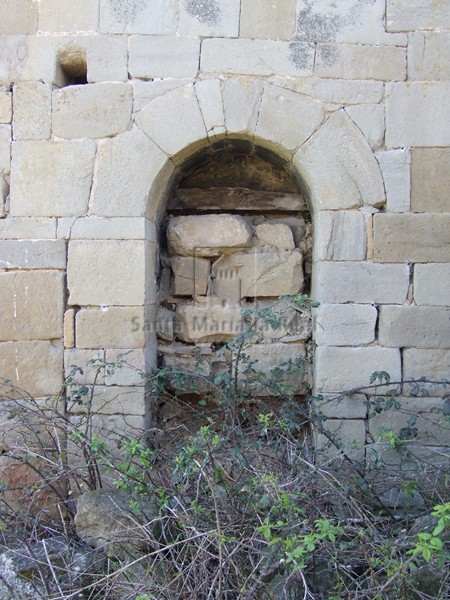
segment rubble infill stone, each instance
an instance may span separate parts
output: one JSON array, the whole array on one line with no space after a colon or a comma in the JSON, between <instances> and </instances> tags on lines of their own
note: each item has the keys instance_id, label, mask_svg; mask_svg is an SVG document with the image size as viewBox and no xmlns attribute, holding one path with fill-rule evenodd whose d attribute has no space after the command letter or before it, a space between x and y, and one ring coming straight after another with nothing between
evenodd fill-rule
<instances>
[{"instance_id":1,"label":"rubble infill stone","mask_svg":"<svg viewBox=\"0 0 450 600\"><path fill-rule=\"evenodd\" d=\"M280 224L263 223L255 227L255 232L257 237L258 243L263 246L267 245L282 249L290 250L295 248L294 240L292 231L288 225L278 223Z\"/></svg>"},{"instance_id":2,"label":"rubble infill stone","mask_svg":"<svg viewBox=\"0 0 450 600\"><path fill-rule=\"evenodd\" d=\"M125 130L130 124L132 108L132 86L127 83L116 82L112 83L108 82L85 85L71 86L54 91L52 95L53 110L52 115L52 131L54 135L63 138L95 138L112 136Z\"/></svg>"},{"instance_id":3,"label":"rubble infill stone","mask_svg":"<svg viewBox=\"0 0 450 600\"><path fill-rule=\"evenodd\" d=\"M443 348L450 348L450 308L446 307L426 306L381 306L380 310L379 329L379 340L382 345L388 347Z\"/></svg>"},{"instance_id":4,"label":"rubble infill stone","mask_svg":"<svg viewBox=\"0 0 450 600\"><path fill-rule=\"evenodd\" d=\"M243 218L239 216L222 214L218 215L184 216L171 219L167 229L167 237L169 253L173 255L205 257L210 256L217 256L224 252L249 247L252 236L252 230Z\"/></svg>"},{"instance_id":5,"label":"rubble infill stone","mask_svg":"<svg viewBox=\"0 0 450 600\"><path fill-rule=\"evenodd\" d=\"M196 343L214 341L228 341L244 331L244 322L242 316L242 312L240 306L223 306L220 304L210 303L209 305L191 304L178 304L176 312L176 335L179 340L190 343Z\"/></svg>"},{"instance_id":6,"label":"rubble infill stone","mask_svg":"<svg viewBox=\"0 0 450 600\"><path fill-rule=\"evenodd\" d=\"M171 266L174 277L172 293L175 295L190 296L196 294L205 295L207 291L210 269L210 263L207 259L188 257L173 257L171 260Z\"/></svg>"},{"instance_id":7,"label":"rubble infill stone","mask_svg":"<svg viewBox=\"0 0 450 600\"><path fill-rule=\"evenodd\" d=\"M376 214L373 218L374 246L374 261L385 263L420 262L432 262L436 263L445 262L450 262L450 214Z\"/></svg>"}]
</instances>

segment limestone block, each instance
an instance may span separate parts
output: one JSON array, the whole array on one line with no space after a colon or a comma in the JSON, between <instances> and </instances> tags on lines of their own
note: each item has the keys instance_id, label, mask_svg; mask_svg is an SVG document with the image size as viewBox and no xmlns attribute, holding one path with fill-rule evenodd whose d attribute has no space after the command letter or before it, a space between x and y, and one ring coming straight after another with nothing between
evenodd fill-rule
<instances>
[{"instance_id":1,"label":"limestone block","mask_svg":"<svg viewBox=\"0 0 450 600\"><path fill-rule=\"evenodd\" d=\"M407 306L380 306L379 331L380 344L387 347L438 348L450 348L450 308L446 307L426 306Z\"/></svg>"},{"instance_id":2,"label":"limestone block","mask_svg":"<svg viewBox=\"0 0 450 600\"><path fill-rule=\"evenodd\" d=\"M249 247L252 236L252 230L243 217L235 215L220 214L218 215L183 216L170 219L167 229L167 238L169 254L174 255L203 257L218 256L224 252L237 250L243 248Z\"/></svg>"},{"instance_id":3,"label":"limestone block","mask_svg":"<svg viewBox=\"0 0 450 600\"><path fill-rule=\"evenodd\" d=\"M226 125L229 132L238 133L245 132L253 134L257 120L260 106L263 87L262 81L257 79L250 80L243 78L227 78L223 84L223 99ZM235 110L238 105L239 110Z\"/></svg>"},{"instance_id":4,"label":"limestone block","mask_svg":"<svg viewBox=\"0 0 450 600\"><path fill-rule=\"evenodd\" d=\"M96 147L92 141L84 140L76 142L25 141L13 143L11 182L11 216L77 216L85 214L88 205Z\"/></svg>"},{"instance_id":5,"label":"limestone block","mask_svg":"<svg viewBox=\"0 0 450 600\"><path fill-rule=\"evenodd\" d=\"M297 294L303 290L302 253L298 250L278 250L271 252L258 252L246 254L238 253L226 256L215 262L212 269L213 287L213 292L216 296L226 298L231 295L243 298L252 297L274 297Z\"/></svg>"},{"instance_id":6,"label":"limestone block","mask_svg":"<svg viewBox=\"0 0 450 600\"><path fill-rule=\"evenodd\" d=\"M195 86L195 91L208 135L213 136L225 133L225 120L222 97L221 90L221 84L219 79L209 79L196 82Z\"/></svg>"},{"instance_id":7,"label":"limestone block","mask_svg":"<svg viewBox=\"0 0 450 600\"><path fill-rule=\"evenodd\" d=\"M195 373L202 376L209 376L211 369L209 359L212 358L212 351L210 345L205 345L191 346L181 343L174 343L172 344L159 346L158 350L162 355L162 366L176 368L185 372L194 374ZM171 382L173 386L175 382Z\"/></svg>"},{"instance_id":8,"label":"limestone block","mask_svg":"<svg viewBox=\"0 0 450 600\"><path fill-rule=\"evenodd\" d=\"M7 85L21 77L24 68L28 58L27 43L27 36L0 35L0 54L3 58L0 62L0 81ZM4 22L2 19L2 27Z\"/></svg>"},{"instance_id":9,"label":"limestone block","mask_svg":"<svg viewBox=\"0 0 450 600\"><path fill-rule=\"evenodd\" d=\"M450 92L450 82L410 82L406 83L386 83L386 148L409 146L450 146L450 122L447 111L447 103Z\"/></svg>"},{"instance_id":10,"label":"limestone block","mask_svg":"<svg viewBox=\"0 0 450 600\"><path fill-rule=\"evenodd\" d=\"M414 300L417 305L435 305L448 306L450 298L450 263L441 263L439 264L417 264L414 268Z\"/></svg>"},{"instance_id":11,"label":"limestone block","mask_svg":"<svg viewBox=\"0 0 450 600\"><path fill-rule=\"evenodd\" d=\"M272 141L289 150L294 151L309 138L323 120L325 115L322 104L291 91L274 86L266 86L264 92L255 133L264 140ZM300 113L303 118L297 118Z\"/></svg>"},{"instance_id":12,"label":"limestone block","mask_svg":"<svg viewBox=\"0 0 450 600\"><path fill-rule=\"evenodd\" d=\"M271 246L280 249L290 250L295 248L294 237L291 228L287 225L280 223L264 223L256 225L255 230L258 245L266 246Z\"/></svg>"},{"instance_id":13,"label":"limestone block","mask_svg":"<svg viewBox=\"0 0 450 600\"><path fill-rule=\"evenodd\" d=\"M449 379L450 350L446 349L431 349L409 348L404 350L403 357L403 376L405 380L418 379L425 378L431 381L444 381ZM442 397L447 388L442 385L427 383L419 383L419 388L425 388L430 396L435 396ZM404 384L403 393L409 392L414 385L408 385Z\"/></svg>"},{"instance_id":14,"label":"limestone block","mask_svg":"<svg viewBox=\"0 0 450 600\"><path fill-rule=\"evenodd\" d=\"M64 348L73 348L75 344L75 309L69 309L64 312L63 330L63 334Z\"/></svg>"},{"instance_id":15,"label":"limestone block","mask_svg":"<svg viewBox=\"0 0 450 600\"><path fill-rule=\"evenodd\" d=\"M50 138L51 130L51 89L50 85L39 81L36 82L20 81L14 85L14 119L13 128L15 140L45 140Z\"/></svg>"},{"instance_id":16,"label":"limestone block","mask_svg":"<svg viewBox=\"0 0 450 600\"><path fill-rule=\"evenodd\" d=\"M222 73L256 75L271 75L275 74L293 76L305 76L312 75L314 55L314 45L296 41L291 42L263 40L211 38L203 40L201 56L201 71L208 73Z\"/></svg>"},{"instance_id":17,"label":"limestone block","mask_svg":"<svg viewBox=\"0 0 450 600\"><path fill-rule=\"evenodd\" d=\"M87 137L94 138L111 136L126 130L130 124L132 107L132 88L128 83L112 82L77 85L55 90L52 95L53 108L52 117L52 130L54 135L64 138L80 138Z\"/></svg>"},{"instance_id":18,"label":"limestone block","mask_svg":"<svg viewBox=\"0 0 450 600\"><path fill-rule=\"evenodd\" d=\"M155 224L144 218L136 217L113 217L115 218L89 216L89 217L74 218L70 217L58 219L57 236L58 238L75 240L80 239L104 240L108 239L123 240L144 240L156 242L156 228Z\"/></svg>"},{"instance_id":19,"label":"limestone block","mask_svg":"<svg viewBox=\"0 0 450 600\"><path fill-rule=\"evenodd\" d=\"M102 415L120 415L133 416L138 415L143 417L146 413L146 405L145 392L142 387L125 387L113 386L109 387L97 386L92 399L92 410L95 414ZM73 414L76 414L76 409L80 412L84 412L87 408L83 405L74 406Z\"/></svg>"},{"instance_id":20,"label":"limestone block","mask_svg":"<svg viewBox=\"0 0 450 600\"><path fill-rule=\"evenodd\" d=\"M199 343L213 341L228 341L243 331L243 324L240 306L223 305L220 303L211 302L207 304L178 304L176 311L176 335L179 340L190 343Z\"/></svg>"},{"instance_id":21,"label":"limestone block","mask_svg":"<svg viewBox=\"0 0 450 600\"><path fill-rule=\"evenodd\" d=\"M119 135L101 144L97 153L95 175L90 206L90 213L94 215L115 217L145 216L150 208L148 198L154 180L159 171L163 168L169 158L141 131L136 129Z\"/></svg>"},{"instance_id":22,"label":"limestone block","mask_svg":"<svg viewBox=\"0 0 450 600\"><path fill-rule=\"evenodd\" d=\"M377 206L383 204L385 197L384 188L379 166L365 138L344 111L340 110L333 113L327 120L298 151L294 156L294 163L304 175L305 181L314 194L314 201L318 209L329 209L333 210L353 208L364 205ZM347 151L351 143L352 152Z\"/></svg>"},{"instance_id":23,"label":"limestone block","mask_svg":"<svg viewBox=\"0 0 450 600\"><path fill-rule=\"evenodd\" d=\"M184 0L178 4L179 13L178 18L178 27L177 32L183 36L226 37L237 37L242 34L239 30L240 6L240 0L217 0L205 3L200 0Z\"/></svg>"},{"instance_id":24,"label":"limestone block","mask_svg":"<svg viewBox=\"0 0 450 600\"><path fill-rule=\"evenodd\" d=\"M178 88L153 101L137 114L136 119L137 124L163 151L172 156L196 143L200 143L208 137L193 85ZM176 135L167 135L168 122L172 131L176 131Z\"/></svg>"},{"instance_id":25,"label":"limestone block","mask_svg":"<svg viewBox=\"0 0 450 600\"><path fill-rule=\"evenodd\" d=\"M50 239L55 238L56 228L56 219L44 218L19 218L9 218L0 220L0 240L43 239Z\"/></svg>"},{"instance_id":26,"label":"limestone block","mask_svg":"<svg viewBox=\"0 0 450 600\"><path fill-rule=\"evenodd\" d=\"M62 348L59 344L49 341L12 341L0 343L0 371L4 379L8 379L17 387L36 398L42 397L56 393L61 389L63 369L63 355ZM16 393L7 394L11 397L23 397L23 392Z\"/></svg>"},{"instance_id":27,"label":"limestone block","mask_svg":"<svg viewBox=\"0 0 450 600\"><path fill-rule=\"evenodd\" d=\"M210 263L207 259L188 257L172 257L171 262L171 266L173 274L173 284L172 293L175 295L206 295L208 285L210 270Z\"/></svg>"},{"instance_id":28,"label":"limestone block","mask_svg":"<svg viewBox=\"0 0 450 600\"><path fill-rule=\"evenodd\" d=\"M27 271L19 272L0 273L0 340L4 341L17 340L34 340L59 338L62 334L64 293L63 280L63 274L57 271Z\"/></svg>"},{"instance_id":29,"label":"limestone block","mask_svg":"<svg viewBox=\"0 0 450 600\"><path fill-rule=\"evenodd\" d=\"M87 36L82 40L86 44L87 62L87 79L89 83L105 81L128 81L128 41L126 36L122 37L118 35L112 36L102 36Z\"/></svg>"},{"instance_id":30,"label":"limestone block","mask_svg":"<svg viewBox=\"0 0 450 600\"><path fill-rule=\"evenodd\" d=\"M359 304L321 304L317 309L314 321L315 341L318 345L337 346L357 346L372 343L375 339L375 329L377 318L377 308L369 304L357 305Z\"/></svg>"},{"instance_id":31,"label":"limestone block","mask_svg":"<svg viewBox=\"0 0 450 600\"><path fill-rule=\"evenodd\" d=\"M400 213L410 211L410 164L411 160L409 151L404 149L392 150L383 152L379 152L376 156L381 168L386 190L388 212L393 212Z\"/></svg>"},{"instance_id":32,"label":"limestone block","mask_svg":"<svg viewBox=\"0 0 450 600\"><path fill-rule=\"evenodd\" d=\"M450 195L448 191L450 187L450 148L413 148L411 152L412 157L411 164L411 207L413 212L450 212Z\"/></svg>"},{"instance_id":33,"label":"limestone block","mask_svg":"<svg viewBox=\"0 0 450 600\"><path fill-rule=\"evenodd\" d=\"M98 0L79 0L75 3L70 0L40 0L39 7L39 30L47 32L66 32L89 31L97 31L99 14Z\"/></svg>"},{"instance_id":34,"label":"limestone block","mask_svg":"<svg viewBox=\"0 0 450 600\"><path fill-rule=\"evenodd\" d=\"M376 371L386 371L390 376L393 383L401 380L401 364L400 351L395 348L384 348L379 346L359 347L342 347L320 346L316 350L315 361L316 388L318 392L334 392L338 393L348 390L369 385L371 374ZM371 395L381 391L371 388L363 393ZM386 393L387 388L383 388L383 392Z\"/></svg>"},{"instance_id":35,"label":"limestone block","mask_svg":"<svg viewBox=\"0 0 450 600\"><path fill-rule=\"evenodd\" d=\"M450 32L416 32L411 35L408 50L408 78L411 80L450 80L450 64L448 60L450 53Z\"/></svg>"},{"instance_id":36,"label":"limestone block","mask_svg":"<svg viewBox=\"0 0 450 600\"><path fill-rule=\"evenodd\" d=\"M106 349L106 360L109 364L106 370L105 377L105 384L108 386L144 386L146 382L145 375L156 364L149 349Z\"/></svg>"},{"instance_id":37,"label":"limestone block","mask_svg":"<svg viewBox=\"0 0 450 600\"><path fill-rule=\"evenodd\" d=\"M386 265L364 262L318 262L313 275L314 288L311 295L317 300L324 303L334 303L339 304L350 302L365 304L379 303L386 304L400 304L406 301L409 285L409 266L404 264Z\"/></svg>"},{"instance_id":38,"label":"limestone block","mask_svg":"<svg viewBox=\"0 0 450 600\"><path fill-rule=\"evenodd\" d=\"M155 297L154 283L153 278L146 277L147 269L154 269L155 253L154 244L143 241L121 240L100 240L92 241L77 240L69 242L69 250L67 270L67 277L69 293L69 305L116 305L121 306L147 304L153 302Z\"/></svg>"},{"instance_id":39,"label":"limestone block","mask_svg":"<svg viewBox=\"0 0 450 600\"><path fill-rule=\"evenodd\" d=\"M374 246L374 260L378 262L450 262L450 214L377 214L373 216Z\"/></svg>"},{"instance_id":40,"label":"limestone block","mask_svg":"<svg viewBox=\"0 0 450 600\"><path fill-rule=\"evenodd\" d=\"M329 419L322 425L327 434L323 433L315 432L315 447L318 452L318 461L321 462L325 460L329 461L334 459L341 460L339 450L347 456L354 462L359 463L362 467L365 456L366 432L365 422L363 420L351 419ZM334 443L331 442L328 436L332 436Z\"/></svg>"},{"instance_id":41,"label":"limestone block","mask_svg":"<svg viewBox=\"0 0 450 600\"><path fill-rule=\"evenodd\" d=\"M8 91L0 91L0 123L8 124L11 123L12 115L12 93Z\"/></svg>"},{"instance_id":42,"label":"limestone block","mask_svg":"<svg viewBox=\"0 0 450 600\"><path fill-rule=\"evenodd\" d=\"M10 188L9 184L4 177L0 177L0 219L2 219L0 222L0 239L2 239L2 234L5 229L3 225L3 220L7 213L7 205L9 198L9 194ZM6 230L9 228L6 226Z\"/></svg>"},{"instance_id":43,"label":"limestone block","mask_svg":"<svg viewBox=\"0 0 450 600\"><path fill-rule=\"evenodd\" d=\"M347 260L365 260L367 251L367 240L365 219L364 214L356 210L348 210L346 211L320 211L317 216L316 225L316 234L315 238L316 246L315 260L332 260L336 261Z\"/></svg>"},{"instance_id":44,"label":"limestone block","mask_svg":"<svg viewBox=\"0 0 450 600\"><path fill-rule=\"evenodd\" d=\"M150 307L137 306L133 307L123 307L89 308L78 311L76 317L76 342L77 348L124 348L144 348L147 338L151 333L147 324L151 322L151 316L149 316Z\"/></svg>"},{"instance_id":45,"label":"limestone block","mask_svg":"<svg viewBox=\"0 0 450 600\"><path fill-rule=\"evenodd\" d=\"M387 31L413 31L419 29L446 29L450 28L450 15L448 9L447 1L439 2L432 0L388 0L387 5Z\"/></svg>"},{"instance_id":46,"label":"limestone block","mask_svg":"<svg viewBox=\"0 0 450 600\"><path fill-rule=\"evenodd\" d=\"M163 95L167 92L192 83L191 79L184 78L182 79L165 79L146 81L133 80L132 82L134 99L134 112L137 113L145 107L151 101ZM201 80L207 82L214 81L216 80Z\"/></svg>"},{"instance_id":47,"label":"limestone block","mask_svg":"<svg viewBox=\"0 0 450 600\"><path fill-rule=\"evenodd\" d=\"M347 396L336 399L334 395L329 394L325 394L322 401L314 401L314 408L324 415L329 419L363 419L367 418L367 397L363 394L354 394L349 397Z\"/></svg>"},{"instance_id":48,"label":"limestone block","mask_svg":"<svg viewBox=\"0 0 450 600\"><path fill-rule=\"evenodd\" d=\"M336 79L322 79L314 77L297 79L275 76L273 80L275 84L285 87L328 103L351 105L378 103L383 99L384 93L384 86L383 82L373 81L342 80Z\"/></svg>"},{"instance_id":49,"label":"limestone block","mask_svg":"<svg viewBox=\"0 0 450 600\"><path fill-rule=\"evenodd\" d=\"M32 34L37 31L38 17L38 4L33 0L3 0L1 6L2 16L0 24L0 35Z\"/></svg>"},{"instance_id":50,"label":"limestone block","mask_svg":"<svg viewBox=\"0 0 450 600\"><path fill-rule=\"evenodd\" d=\"M12 133L10 125L0 125L0 173L10 173L11 153L11 135Z\"/></svg>"},{"instance_id":51,"label":"limestone block","mask_svg":"<svg viewBox=\"0 0 450 600\"><path fill-rule=\"evenodd\" d=\"M292 39L295 33L296 0L275 0L270 2L256 3L251 0L241 0L240 26L239 35L244 38L282 40L287 40Z\"/></svg>"},{"instance_id":52,"label":"limestone block","mask_svg":"<svg viewBox=\"0 0 450 600\"><path fill-rule=\"evenodd\" d=\"M0 240L0 268L7 269L65 269L66 265L66 252L64 240Z\"/></svg>"},{"instance_id":53,"label":"limestone block","mask_svg":"<svg viewBox=\"0 0 450 600\"><path fill-rule=\"evenodd\" d=\"M173 341L175 336L174 329L174 319L175 315L173 311L170 310L163 307L159 306L156 319L156 334L158 338L167 341Z\"/></svg>"},{"instance_id":54,"label":"limestone block","mask_svg":"<svg viewBox=\"0 0 450 600\"><path fill-rule=\"evenodd\" d=\"M159 35L170 35L175 33L176 23L176 11L173 3L168 0L132 0L127 2L123 2L119 0L100 0L100 32L109 33L137 33Z\"/></svg>"},{"instance_id":55,"label":"limestone block","mask_svg":"<svg viewBox=\"0 0 450 600\"><path fill-rule=\"evenodd\" d=\"M350 106L346 108L346 112L359 128L367 140L372 149L376 150L383 144L385 132L385 112L383 104L369 104L367 105L362 105Z\"/></svg>"},{"instance_id":56,"label":"limestone block","mask_svg":"<svg viewBox=\"0 0 450 600\"><path fill-rule=\"evenodd\" d=\"M257 344L247 346L244 350L244 354L252 363L251 367L264 375L264 380L269 381L272 385L277 386L287 394L307 394L311 387L310 376L310 370L304 344L293 344L274 343L269 345ZM265 383L256 382L246 375L245 364L241 363L240 378L243 387L250 388L254 396L274 396L278 395L275 389L268 389ZM282 370L283 374L277 372L278 368Z\"/></svg>"},{"instance_id":57,"label":"limestone block","mask_svg":"<svg viewBox=\"0 0 450 600\"><path fill-rule=\"evenodd\" d=\"M72 376L76 383L73 387L69 387L69 395L75 394L79 385L89 385L96 384L100 385L104 384L105 376L105 371L102 366L105 362L105 351L96 349L83 349L73 348L64 351L64 366L65 378ZM73 375L70 374L74 371Z\"/></svg>"},{"instance_id":58,"label":"limestone block","mask_svg":"<svg viewBox=\"0 0 450 600\"><path fill-rule=\"evenodd\" d=\"M315 68L315 73L320 77L351 79L371 79L383 81L404 81L406 77L406 49L395 46L388 46L349 44L324 44L318 46Z\"/></svg>"},{"instance_id":59,"label":"limestone block","mask_svg":"<svg viewBox=\"0 0 450 600\"><path fill-rule=\"evenodd\" d=\"M183 37L137 36L131 36L129 43L129 72L131 77L142 79L165 78L192 78L197 77L200 51L200 40L196 38Z\"/></svg>"}]
</instances>

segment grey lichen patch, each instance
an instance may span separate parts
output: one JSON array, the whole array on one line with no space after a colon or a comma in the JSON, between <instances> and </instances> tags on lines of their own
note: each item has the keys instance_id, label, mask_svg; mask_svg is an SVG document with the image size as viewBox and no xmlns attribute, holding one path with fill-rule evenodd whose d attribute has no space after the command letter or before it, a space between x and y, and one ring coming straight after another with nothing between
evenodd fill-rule
<instances>
[{"instance_id":1,"label":"grey lichen patch","mask_svg":"<svg viewBox=\"0 0 450 600\"><path fill-rule=\"evenodd\" d=\"M291 42L289 45L289 52L290 50L289 58L292 63L299 69L306 68L308 67L311 55L312 49L311 44L306 44L302 42Z\"/></svg>"},{"instance_id":2,"label":"grey lichen patch","mask_svg":"<svg viewBox=\"0 0 450 600\"><path fill-rule=\"evenodd\" d=\"M123 24L127 24L128 22L133 21L139 12L144 8L146 3L145 0L109 0L110 7L118 21Z\"/></svg>"},{"instance_id":3,"label":"grey lichen patch","mask_svg":"<svg viewBox=\"0 0 450 600\"><path fill-rule=\"evenodd\" d=\"M208 25L217 25L221 14L221 9L216 0L188 0L186 4L186 9L189 14L195 18L198 22L207 24Z\"/></svg>"},{"instance_id":4,"label":"grey lichen patch","mask_svg":"<svg viewBox=\"0 0 450 600\"><path fill-rule=\"evenodd\" d=\"M338 52L335 45L326 44L320 47L319 47L318 51L324 65L330 66L336 63L338 55Z\"/></svg>"}]
</instances>

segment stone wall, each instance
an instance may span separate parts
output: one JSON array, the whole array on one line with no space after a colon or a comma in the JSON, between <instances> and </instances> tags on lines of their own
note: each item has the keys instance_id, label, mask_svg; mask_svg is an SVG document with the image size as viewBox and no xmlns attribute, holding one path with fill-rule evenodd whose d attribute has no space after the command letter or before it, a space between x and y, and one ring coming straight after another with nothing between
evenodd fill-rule
<instances>
[{"instance_id":1,"label":"stone wall","mask_svg":"<svg viewBox=\"0 0 450 600\"><path fill-rule=\"evenodd\" d=\"M0 30L0 373L38 398L56 392L70 366L97 356L112 361L127 351L127 361L139 368L152 368L156 359L158 232L168 201L191 160L223 140L241 140L271 152L289 166L307 196L313 224L312 296L322 303L315 316L315 390L324 394L365 384L373 370L386 370L395 378L428 375L447 378L450 353L450 182L449 55L450 45L450 8L448 0L266 0L39 0L2 0ZM144 424L149 412L141 379L129 368L99 381L110 402L100 406L99 426L111 429ZM364 401L360 397L329 414L345 436L365 440L369 432ZM439 391L432 389L421 406L431 410L439 400ZM187 257L177 251L173 271ZM436 443L431 434L424 443ZM84 380L93 382L88 369Z\"/></svg>"}]
</instances>

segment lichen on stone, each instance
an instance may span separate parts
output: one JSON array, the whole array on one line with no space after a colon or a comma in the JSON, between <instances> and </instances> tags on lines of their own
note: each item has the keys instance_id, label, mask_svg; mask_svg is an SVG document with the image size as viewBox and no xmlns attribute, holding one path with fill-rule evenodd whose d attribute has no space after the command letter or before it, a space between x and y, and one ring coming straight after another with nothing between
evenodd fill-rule
<instances>
[{"instance_id":1,"label":"lichen on stone","mask_svg":"<svg viewBox=\"0 0 450 600\"><path fill-rule=\"evenodd\" d=\"M186 7L188 13L201 23L204 23L210 25L216 25L221 15L221 10L216 0L187 0Z\"/></svg>"}]
</instances>

